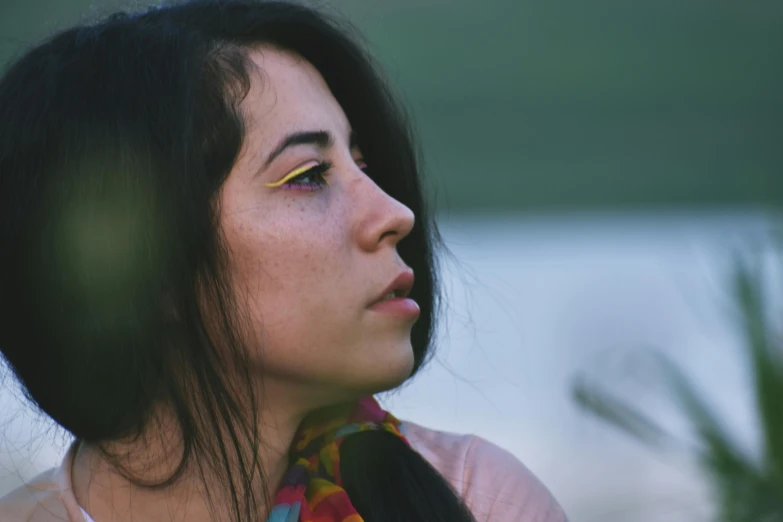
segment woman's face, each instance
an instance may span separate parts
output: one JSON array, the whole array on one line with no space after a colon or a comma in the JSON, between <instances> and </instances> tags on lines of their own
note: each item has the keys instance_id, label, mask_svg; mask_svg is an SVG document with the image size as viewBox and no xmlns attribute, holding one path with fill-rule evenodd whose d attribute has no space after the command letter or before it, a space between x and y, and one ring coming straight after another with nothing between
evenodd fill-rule
<instances>
[{"instance_id":1,"label":"woman's face","mask_svg":"<svg viewBox=\"0 0 783 522\"><path fill-rule=\"evenodd\" d=\"M240 306L247 307L250 329L251 358L262 372L264 385L323 404L393 387L408 377L414 364L410 333L419 309L410 299L396 299L375 305L392 283L402 275L401 291L405 292L405 272L410 272L395 250L399 241L409 233L415 221L411 210L382 191L364 171L362 153L352 142L350 123L318 71L311 64L289 53L263 47L249 53L260 72L253 74L250 93L240 105L248 128L242 153L222 188L220 199L221 226L230 250L231 271Z\"/></svg>"}]
</instances>

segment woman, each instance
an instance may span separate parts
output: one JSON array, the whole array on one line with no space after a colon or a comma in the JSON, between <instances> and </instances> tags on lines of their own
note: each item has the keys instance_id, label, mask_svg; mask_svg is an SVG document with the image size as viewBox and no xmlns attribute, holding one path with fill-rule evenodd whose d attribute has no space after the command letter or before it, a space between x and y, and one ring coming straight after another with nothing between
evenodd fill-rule
<instances>
[{"instance_id":1,"label":"woman","mask_svg":"<svg viewBox=\"0 0 783 522\"><path fill-rule=\"evenodd\" d=\"M477 437L448 434L398 420L378 406L371 394L399 386L422 368L432 334L436 300L432 230L422 197L415 150L405 119L369 59L338 24L305 7L282 2L193 1L67 30L28 52L8 70L0 85L0 349L34 404L76 438L61 467L45 473L0 503L2 521L351 521L562 521L564 516L545 488L512 455Z\"/></svg>"}]
</instances>

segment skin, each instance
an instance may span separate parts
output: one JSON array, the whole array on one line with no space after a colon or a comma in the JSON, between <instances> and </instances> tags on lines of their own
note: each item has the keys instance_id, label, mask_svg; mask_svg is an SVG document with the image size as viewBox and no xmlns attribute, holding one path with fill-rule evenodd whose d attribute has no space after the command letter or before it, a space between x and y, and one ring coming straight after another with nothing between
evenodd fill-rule
<instances>
[{"instance_id":1,"label":"skin","mask_svg":"<svg viewBox=\"0 0 783 522\"><path fill-rule=\"evenodd\" d=\"M388 196L361 170L361 151L349 148L350 123L318 72L308 63L278 51L266 50L251 55L262 72L242 106L249 130L245 148L221 193L223 227L233 260L237 294L247 299L253 331L249 333L257 361L263 365L264 385L277 387L281 392L297 394L306 408L394 386L410 374L414 360L409 335L413 323L368 310L368 306L406 266L396 253L396 244L411 231L415 218L409 209ZM289 147L265 168L265 160L283 137L295 131L327 131L335 141L327 149L312 144ZM304 183L271 187L292 171L317 161L329 161L333 166L324 177L328 185L316 190Z\"/></svg>"},{"instance_id":2,"label":"skin","mask_svg":"<svg viewBox=\"0 0 783 522\"><path fill-rule=\"evenodd\" d=\"M370 309L370 305L406 267L396 252L397 243L411 231L415 220L412 211L383 192L364 172L361 151L350 146L351 128L346 116L316 69L301 58L265 46L250 51L251 60L259 67L241 107L248 131L242 152L219 194L221 228L230 251L230 275L247 320L245 332L253 371L258 377L264 445L262 460L269 484L275 489L286 468L287 449L300 422L312 409L395 387L410 375L414 363L410 335L414 320ZM92 447L82 445L76 456L73 473L74 491L79 502L97 521L214 521L214 513L228 513L227 509L208 510L200 482L187 474L180 482L158 491L139 490L120 477ZM133 470L143 470L153 477L165 474L176 453L174 429L163 409L143 440L120 447L134 459L127 462ZM333 140L330 145L302 144L289 147L267 165L269 155L290 132L327 131ZM315 174L280 183L290 172L324 161L332 163L323 185Z\"/></svg>"}]
</instances>

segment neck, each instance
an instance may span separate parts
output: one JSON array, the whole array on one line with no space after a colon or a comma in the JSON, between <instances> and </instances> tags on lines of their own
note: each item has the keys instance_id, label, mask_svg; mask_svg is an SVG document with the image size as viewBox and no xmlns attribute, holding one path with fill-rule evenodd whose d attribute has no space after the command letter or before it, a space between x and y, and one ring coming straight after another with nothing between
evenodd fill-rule
<instances>
[{"instance_id":1,"label":"neck","mask_svg":"<svg viewBox=\"0 0 783 522\"><path fill-rule=\"evenodd\" d=\"M182 455L182 446L173 417L160 410L143 435L128 441L116 442L104 447L113 458L111 463L97 447L87 444L81 444L74 459L72 472L73 490L79 504L96 520L103 522L198 522L234 520L234 500L226 497L226 479L211 465L220 453L211 448L208 459L197 449L180 476L170 484L153 488L144 485L164 483L176 470ZM265 407L259 414L261 439L258 452L261 473L256 472L250 490L256 492L268 491L271 500L288 466L288 450L298 427L307 411L288 408L274 408L266 401ZM265 495L258 493L256 499L264 521L271 506L265 504ZM235 449L229 445L228 458L231 467L239 464ZM237 482L240 508L244 506L244 489L240 478ZM131 482L114 464L136 480ZM217 458L219 467L225 465L223 460ZM231 441L231 437L223 437L222 441Z\"/></svg>"}]
</instances>

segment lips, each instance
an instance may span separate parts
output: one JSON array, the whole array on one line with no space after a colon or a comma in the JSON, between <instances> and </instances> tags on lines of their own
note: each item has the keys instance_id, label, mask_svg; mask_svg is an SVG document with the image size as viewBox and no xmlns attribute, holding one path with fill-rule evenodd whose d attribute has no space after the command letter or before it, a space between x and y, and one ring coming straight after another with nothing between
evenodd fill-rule
<instances>
[{"instance_id":1,"label":"lips","mask_svg":"<svg viewBox=\"0 0 783 522\"><path fill-rule=\"evenodd\" d=\"M407 298L411 291L414 283L414 272L409 269L399 274L371 303L370 306L391 298Z\"/></svg>"}]
</instances>

